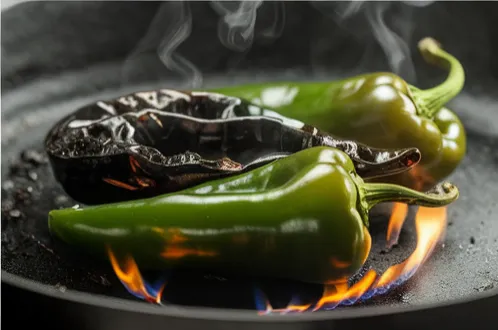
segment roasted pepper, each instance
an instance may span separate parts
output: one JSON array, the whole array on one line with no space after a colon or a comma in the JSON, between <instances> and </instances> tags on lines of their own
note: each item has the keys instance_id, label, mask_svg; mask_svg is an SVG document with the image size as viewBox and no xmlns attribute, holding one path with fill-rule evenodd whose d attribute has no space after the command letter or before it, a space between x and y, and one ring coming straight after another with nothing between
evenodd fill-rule
<instances>
[{"instance_id":1,"label":"roasted pepper","mask_svg":"<svg viewBox=\"0 0 498 330\"><path fill-rule=\"evenodd\" d=\"M399 184L420 191L425 191L452 173L460 163L466 153L466 138L464 128L457 115L443 106L460 92L464 85L465 75L463 67L455 57L443 50L437 42L429 37L419 41L419 49L426 61L432 63L448 67L449 74L445 82L434 88L422 90L410 85L397 75L390 73L379 73L365 74L334 82L273 82L218 88L212 91L243 98L265 107L273 108L279 114L305 122L338 137L354 140L379 148L398 148L415 147L419 149L423 158L412 170L375 180L379 181Z\"/></svg>"},{"instance_id":2,"label":"roasted pepper","mask_svg":"<svg viewBox=\"0 0 498 330\"><path fill-rule=\"evenodd\" d=\"M343 152L335 148L313 147L241 174L208 182L185 190L145 199L73 209L54 210L49 213L48 222L51 233L66 243L106 258L108 248L118 255L125 253L131 255L142 270L188 269L216 271L223 274L238 274L284 278L315 283L327 283L345 280L360 269L369 255L371 239L368 229L368 210L378 202L393 201L432 207L447 205L458 198L458 189L449 183L436 186L439 190L428 193L422 193L397 185L378 183L365 183L356 173L351 159Z\"/></svg>"},{"instance_id":3,"label":"roasted pepper","mask_svg":"<svg viewBox=\"0 0 498 330\"><path fill-rule=\"evenodd\" d=\"M150 197L164 193L176 191L211 180L244 172L309 147L318 146L329 146L344 150L353 161L358 174L364 177L382 176L409 170L420 160L421 154L416 148L390 149L376 149L353 141L337 139L301 122L285 118L276 119L266 115L268 111L238 98L203 92L185 92L164 89L124 95L114 100L100 101L83 107L63 118L52 127L45 140L45 149L49 156L55 178L61 183L67 194L77 201L87 204L96 204Z\"/></svg>"}]
</instances>

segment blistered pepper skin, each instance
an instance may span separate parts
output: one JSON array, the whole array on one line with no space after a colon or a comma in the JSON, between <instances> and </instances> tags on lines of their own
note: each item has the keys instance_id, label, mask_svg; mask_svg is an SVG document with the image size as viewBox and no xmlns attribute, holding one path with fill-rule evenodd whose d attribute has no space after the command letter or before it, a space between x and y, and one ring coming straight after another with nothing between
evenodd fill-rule
<instances>
[{"instance_id":1,"label":"blistered pepper skin","mask_svg":"<svg viewBox=\"0 0 498 330\"><path fill-rule=\"evenodd\" d=\"M290 118L270 116L273 112L234 97L200 91L180 91L168 89L159 89L123 95L115 99L103 100L85 106L59 120L48 133L45 140L45 149L49 157L55 178L59 181L67 194L78 202L88 204L96 204L150 197L187 188L198 184L247 171L304 149L316 146L331 146L346 152L352 160L359 175L363 177L377 177L410 170L420 159L420 153L415 147L398 150L372 148L354 141L338 139L322 132L314 127Z\"/></svg>"},{"instance_id":2,"label":"blistered pepper skin","mask_svg":"<svg viewBox=\"0 0 498 330\"><path fill-rule=\"evenodd\" d=\"M216 88L212 91L242 98L259 105L271 108L282 115L306 122L337 137L351 139L379 148L405 148L409 146L419 148L423 158L412 170L373 180L398 184L421 191L426 191L448 176L458 167L466 153L466 136L464 126L456 114L444 107L445 103L459 93L464 84L464 72L460 63L454 58L440 49L432 39L425 39L421 44L421 50L428 61L449 62L451 72L445 83L432 89L422 91L408 84L397 75L387 72L364 74L333 82L273 82Z\"/></svg>"},{"instance_id":3,"label":"blistered pepper skin","mask_svg":"<svg viewBox=\"0 0 498 330\"><path fill-rule=\"evenodd\" d=\"M396 185L367 184L355 173L352 161L341 150L325 147L313 147L242 174L208 182L185 190L146 199L74 209L54 210L50 212L48 222L51 233L66 243L106 258L106 250L110 249L116 253L127 253L133 257L141 269L186 269L211 270L220 273L284 278L313 283L328 283L332 281L344 281L359 270L367 259L372 242L368 230L368 210L379 202L394 201L433 206L447 205L457 198L458 190L453 186L446 186L444 194L421 194Z\"/></svg>"}]
</instances>

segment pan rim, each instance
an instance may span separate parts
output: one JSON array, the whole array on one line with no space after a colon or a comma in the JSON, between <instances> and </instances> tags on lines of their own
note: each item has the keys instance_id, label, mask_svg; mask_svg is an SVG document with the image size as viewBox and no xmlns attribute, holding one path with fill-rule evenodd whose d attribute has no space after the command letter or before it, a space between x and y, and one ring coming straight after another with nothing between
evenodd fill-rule
<instances>
[{"instance_id":1,"label":"pan rim","mask_svg":"<svg viewBox=\"0 0 498 330\"><path fill-rule=\"evenodd\" d=\"M378 317L395 314L419 312L425 310L449 307L466 304L490 298L498 298L498 288L492 289L467 296L442 302L434 302L425 304L406 306L370 306L363 308L359 308L325 311L314 313L305 313L281 315L272 315L266 318L253 311L222 308L196 307L189 306L173 305L158 306L141 302L112 297L69 289L62 292L49 285L40 283L8 272L2 269L1 274L1 282L21 289L57 299L94 307L165 317L173 317L183 319L193 319L209 321L225 321L265 323L311 321L323 321L353 319L369 317Z\"/></svg>"}]
</instances>

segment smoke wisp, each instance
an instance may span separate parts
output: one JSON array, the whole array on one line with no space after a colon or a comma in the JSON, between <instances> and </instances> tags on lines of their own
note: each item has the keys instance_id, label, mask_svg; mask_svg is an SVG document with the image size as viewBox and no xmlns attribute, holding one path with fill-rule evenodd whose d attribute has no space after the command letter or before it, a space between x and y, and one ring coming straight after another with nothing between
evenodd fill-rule
<instances>
[{"instance_id":1,"label":"smoke wisp","mask_svg":"<svg viewBox=\"0 0 498 330\"><path fill-rule=\"evenodd\" d=\"M402 1L398 2L378 1L349 1L331 2L311 1L312 6L326 16L331 18L338 24L344 26L348 19L362 15L370 28L373 40L382 48L388 62L391 71L399 75L408 80L415 81L416 75L410 50L414 25L411 19L412 9L429 6L435 1ZM354 32L355 26L345 28L351 32ZM393 9L398 9L393 13Z\"/></svg>"},{"instance_id":2,"label":"smoke wisp","mask_svg":"<svg viewBox=\"0 0 498 330\"><path fill-rule=\"evenodd\" d=\"M370 41L379 45L384 53L391 71L410 81L416 81L416 76L410 49L414 25L411 19L411 14L413 9L429 6L435 1L403 1L397 2L375 1L310 1L311 6L350 32L364 34L364 27L353 25L348 27L347 20L360 18L370 29ZM241 53L247 52L251 49L256 35L264 39L272 40L281 36L286 23L285 2L280 1L268 3L257 1L210 1L209 5L218 16L218 20L216 36L220 43L229 50ZM152 48L166 68L185 79L189 87L196 88L203 84L203 76L201 70L193 63L178 53L178 48L191 34L193 21L189 2L168 2L161 5L146 34L134 51L132 57ZM268 7L273 18L265 21L267 26L256 29L257 19L264 5L264 14L269 14Z\"/></svg>"},{"instance_id":3,"label":"smoke wisp","mask_svg":"<svg viewBox=\"0 0 498 330\"><path fill-rule=\"evenodd\" d=\"M236 1L235 2L215 1L210 2L212 8L221 16L218 23L218 38L223 45L229 49L241 52L246 50L251 47L254 37L254 32L257 14L257 10L259 9L263 1Z\"/></svg>"},{"instance_id":4,"label":"smoke wisp","mask_svg":"<svg viewBox=\"0 0 498 330\"><path fill-rule=\"evenodd\" d=\"M414 66L411 57L409 43L411 40L411 35L412 27L411 20L406 20L406 22L397 33L386 24L385 16L384 16L388 8L391 3L387 2L378 2L373 6L369 6L365 12L367 20L369 21L374 36L376 40L382 48L385 54L392 71L406 79L414 81L416 77Z\"/></svg>"},{"instance_id":5,"label":"smoke wisp","mask_svg":"<svg viewBox=\"0 0 498 330\"><path fill-rule=\"evenodd\" d=\"M185 80L185 84L192 89L202 85L202 74L195 64L179 54L177 51L178 47L190 36L192 29L192 16L189 2L165 2L159 6L158 12L154 17L145 34L128 57L123 68L122 77L122 81L126 82L136 69L134 60L144 55L155 54L166 68L175 75L180 77ZM146 68L137 68L141 70Z\"/></svg>"},{"instance_id":6,"label":"smoke wisp","mask_svg":"<svg viewBox=\"0 0 498 330\"><path fill-rule=\"evenodd\" d=\"M158 56L167 68L180 74L181 76L189 78L191 87L195 88L202 85L202 74L198 68L191 62L174 51L190 36L192 25L192 17L190 9L190 4L187 2L172 2L171 4L174 8L170 15L172 19L170 28L167 31L160 44L157 51Z\"/></svg>"}]
</instances>

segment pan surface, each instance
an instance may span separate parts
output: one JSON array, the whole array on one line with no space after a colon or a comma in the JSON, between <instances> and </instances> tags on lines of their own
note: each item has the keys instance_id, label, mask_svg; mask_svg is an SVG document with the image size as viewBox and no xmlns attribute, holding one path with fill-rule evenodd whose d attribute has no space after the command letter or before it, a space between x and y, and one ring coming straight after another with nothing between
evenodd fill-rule
<instances>
[{"instance_id":1,"label":"pan surface","mask_svg":"<svg viewBox=\"0 0 498 330\"><path fill-rule=\"evenodd\" d=\"M495 197L498 193L498 187L490 184L498 174L498 137L485 133L473 126L473 118L470 114L465 122L469 141L468 154L463 164L449 179L460 187L461 195L460 199L448 208L449 223L445 241L415 277L400 289L385 297L374 298L374 305L422 305L471 297L489 290L496 291L498 268L498 223L494 220L498 210ZM73 206L76 202L68 199L55 181L48 165L42 164L35 168L37 179L33 181L28 172L21 178L10 176L15 186L5 189L6 196L15 196L19 189L32 189L28 201L16 207L23 212L23 218L19 219L8 215L2 220L6 226L4 232L4 248L2 252L2 269L9 274L17 275L64 290L66 295L72 290L97 293L126 298L133 298L121 286L106 263L97 267L94 262L85 260L85 256L65 255L67 248L53 244L46 227L46 214L52 208ZM62 86L68 88L67 81L73 81L73 89L66 91L71 97L66 98L59 92L57 102L50 95L46 100L39 84L16 90L19 95L30 95L37 101L31 105L28 99L18 100L8 94L4 96L4 103L2 123L2 183L9 179L8 173L19 158L19 150L31 150L43 152L41 142L53 121L82 105L99 99L117 96L132 90L153 89L156 85L129 87L125 90L112 90L89 96L78 97L79 81L87 86L92 82L90 77L80 78L74 77L42 81L43 88L61 90ZM187 282L183 273L180 279L173 277L165 294L168 301L186 305L197 305L250 309L254 308L249 280L229 280L225 283L214 274L190 275ZM386 218L374 222L372 229L375 241L369 265L381 271L393 263L402 261L414 248L416 235L411 220L402 233L399 247L388 253L383 252ZM466 109L459 105L459 99L465 100L469 97L464 94L453 103L453 110ZM184 299L193 294L207 299ZM33 235L31 244L26 242L26 235ZM288 284L288 291L297 290L295 285ZM191 282L199 282L199 286L192 286ZM215 293L223 290L225 295ZM221 82L213 80L213 85Z\"/></svg>"},{"instance_id":2,"label":"pan surface","mask_svg":"<svg viewBox=\"0 0 498 330\"><path fill-rule=\"evenodd\" d=\"M357 307L347 307L340 310L262 318L254 313L253 293L255 282L272 293L276 303L285 304L292 293L319 294L320 288L255 279L225 279L213 274L182 274L172 278L164 299L174 305L157 307L136 301L121 285L107 263L98 264L53 243L46 229L46 214L51 208L74 205L55 182L49 168L44 164L36 165L32 172L17 169L21 150L41 150L41 142L53 122L82 105L101 99L158 87L175 88L185 87L183 82L153 76L161 68L155 52L128 59L125 65L119 59L133 51L124 47L135 42L125 40L147 34L145 21L152 19L157 11L157 4L137 5L123 4L120 11L93 4L82 14L77 5L53 5L36 4L32 6L44 6L46 18L49 22L51 13L59 11L76 20L83 16L102 15L123 17L112 22L116 27L113 45L101 44L91 28L80 33L92 37L82 43L84 50L67 43L75 37L61 35L43 40L54 45L41 50L34 48L24 59L18 55L37 39L36 32L12 34L2 39L2 49L9 57L2 61L2 210L7 203L14 203L2 215L2 281L23 290L17 292L20 306L30 304L25 292L35 292L45 297L40 300L68 309L67 320L71 320L70 307L60 304L65 301L96 316L85 323L96 322L104 328L132 328L138 321L130 321L128 314L152 315L151 324L160 324L158 316L263 322L282 321L296 321L295 326L301 327L300 321L325 319L332 320L364 318L403 312L414 328L417 324L418 311L426 310L429 315L445 320L473 315L469 311L472 301L482 313L486 307L480 304L498 298L498 188L495 184L498 173L498 104L496 97L496 75L478 66L491 56L479 52L482 60L478 61L464 51L457 53L468 70L468 81L465 90L448 106L462 118L468 134L468 152L463 164L449 179L460 187L462 197L449 208L449 223L444 242L409 282L385 296L379 296ZM294 43L282 42L273 46L278 51L269 58L262 54L269 51L264 45L243 60L237 55L229 61L219 45L206 45L199 48L186 45L186 52L192 54L195 63L201 62L199 53L205 54L206 64L202 68L212 69L215 57L224 63L245 63L238 68L253 68L250 73L227 70L228 65L220 64L215 72L230 72L222 77L205 75L203 88L270 79L335 79L356 73L337 70L347 61L330 63L328 70L316 70L318 64L299 66L309 60ZM374 247L368 264L381 271L391 264L405 259L415 246L415 233L412 218L400 236L400 247L384 254L385 218L380 217L373 228ZM298 44L306 40L306 33L316 33L327 25L315 19L308 9L291 4L287 18L291 39L301 38ZM21 9L10 14L10 27L26 23ZM305 28L301 36L296 31L301 16L312 22L320 22L313 28ZM457 12L473 12L464 4L454 4L447 15L461 19ZM64 58L66 69L61 71L54 63L54 58ZM473 17L492 10L483 4ZM429 85L435 78L422 76L421 84ZM360 71L380 69L376 64L368 65ZM202 5L193 8L193 13L203 13ZM134 17L137 26L125 30ZM382 63L379 53L370 63ZM217 25L200 23L196 29ZM430 31L442 31L435 22ZM441 14L441 4L436 4L435 12ZM106 307L110 314L104 314L98 307ZM444 44L456 45L451 37ZM43 28L32 31L41 31L48 24L37 22ZM290 59L288 53L297 53L296 58ZM418 31L419 36L428 35L427 31ZM123 67L137 69L132 74ZM18 210L23 214L19 217L12 210ZM35 15L31 21L35 22L41 15ZM429 314L430 309L443 314ZM18 174L8 174L13 168Z\"/></svg>"}]
</instances>

